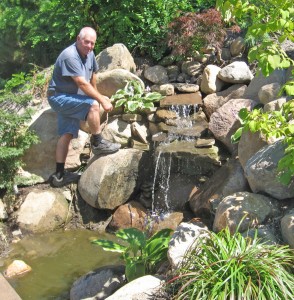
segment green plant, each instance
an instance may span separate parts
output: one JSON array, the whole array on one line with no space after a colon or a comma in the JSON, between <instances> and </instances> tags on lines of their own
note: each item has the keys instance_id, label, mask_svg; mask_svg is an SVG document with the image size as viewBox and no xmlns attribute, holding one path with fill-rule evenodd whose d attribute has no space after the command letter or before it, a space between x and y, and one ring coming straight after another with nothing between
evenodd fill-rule
<instances>
[{"instance_id":1,"label":"green plant","mask_svg":"<svg viewBox=\"0 0 294 300\"><path fill-rule=\"evenodd\" d=\"M0 119L1 117L0 129L0 188L6 188L11 193L13 186L16 182L15 179L17 172L22 165L23 167L22 157L27 149L33 144L37 143L38 139L34 132L28 130L28 124L31 119L33 112L31 108L27 108L32 98L30 91L32 86L31 81L32 77L24 75L26 74L22 72L19 74L13 74L12 78L6 82L4 89L0 91Z\"/></svg>"},{"instance_id":2,"label":"green plant","mask_svg":"<svg viewBox=\"0 0 294 300\"><path fill-rule=\"evenodd\" d=\"M232 143L237 143L239 140L243 132L250 131L254 133L259 131L268 141L271 137L276 138L282 138L284 143L286 146L284 157L279 161L278 166L279 178L283 184L289 184L294 175L294 125L293 121L294 117L294 99L283 104L282 108L278 111L263 112L262 108L255 109L250 113L245 107L239 111L239 119L242 126L232 135L231 139Z\"/></svg>"},{"instance_id":3,"label":"green plant","mask_svg":"<svg viewBox=\"0 0 294 300\"><path fill-rule=\"evenodd\" d=\"M173 298L178 300L185 299L213 300L216 299L239 299L250 300L255 299L264 300L293 299L294 295L294 282L293 271L294 257L293 250L289 249L289 246L281 246L263 243L256 236L252 239L248 237L244 237L238 232L232 235L227 227L226 229L218 233L210 232L210 237L204 240L197 240L196 244L191 247L182 264L175 273L171 280L167 284L167 290L176 297Z\"/></svg>"},{"instance_id":4,"label":"green plant","mask_svg":"<svg viewBox=\"0 0 294 300\"><path fill-rule=\"evenodd\" d=\"M292 65L293 67L293 60L282 50L281 45L285 40L294 41L293 31L294 29L294 10L292 0L286 0L281 3L279 0L260 0L256 1L240 0L229 0L225 1L217 0L216 2L217 8L221 11L225 22L230 22L237 23L242 19L246 18L251 20L248 26L245 39L255 40L257 44L249 49L248 58L250 62L257 61L260 69L264 76L268 76L273 71L278 68L287 68ZM294 95L294 83L293 76L284 88L288 93L290 95Z\"/></svg>"},{"instance_id":5,"label":"green plant","mask_svg":"<svg viewBox=\"0 0 294 300\"><path fill-rule=\"evenodd\" d=\"M92 241L92 243L100 245L104 250L122 253L121 258L125 261L126 267L126 276L128 281L130 281L147 274L153 274L160 263L167 259L168 244L170 240L171 229L164 229L157 232L152 237L148 238L145 233L135 228L120 229L114 234L128 244L127 246L107 240L100 239Z\"/></svg>"},{"instance_id":6,"label":"green plant","mask_svg":"<svg viewBox=\"0 0 294 300\"><path fill-rule=\"evenodd\" d=\"M163 98L164 98L160 93L156 92L145 92L142 86L139 81L134 80L130 80L132 81L128 81L123 89L119 89L111 98L111 100L115 101L115 107L123 106L126 112L132 112L148 108L154 108L154 102L157 102Z\"/></svg>"}]
</instances>

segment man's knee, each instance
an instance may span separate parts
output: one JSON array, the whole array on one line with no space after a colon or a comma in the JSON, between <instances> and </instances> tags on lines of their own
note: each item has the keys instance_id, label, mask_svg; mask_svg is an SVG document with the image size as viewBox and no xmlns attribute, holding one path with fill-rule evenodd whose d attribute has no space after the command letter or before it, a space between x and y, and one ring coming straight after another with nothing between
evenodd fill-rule
<instances>
[{"instance_id":1,"label":"man's knee","mask_svg":"<svg viewBox=\"0 0 294 300\"><path fill-rule=\"evenodd\" d=\"M90 113L100 113L100 106L98 102L97 104L96 100L91 106L89 112Z\"/></svg>"}]
</instances>

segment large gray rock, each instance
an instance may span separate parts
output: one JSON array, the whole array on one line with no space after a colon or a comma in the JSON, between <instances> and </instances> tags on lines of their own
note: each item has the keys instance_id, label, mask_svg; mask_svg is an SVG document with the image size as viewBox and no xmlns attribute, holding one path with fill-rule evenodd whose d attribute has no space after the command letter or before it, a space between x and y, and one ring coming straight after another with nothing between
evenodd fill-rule
<instances>
[{"instance_id":1,"label":"large gray rock","mask_svg":"<svg viewBox=\"0 0 294 300\"><path fill-rule=\"evenodd\" d=\"M261 136L260 132L253 133L249 131L246 131L242 133L242 134L238 144L238 154L239 160L244 170L247 162L249 158L250 158L259 150L266 145L270 144L270 142L267 142L265 138Z\"/></svg>"},{"instance_id":2,"label":"large gray rock","mask_svg":"<svg viewBox=\"0 0 294 300\"><path fill-rule=\"evenodd\" d=\"M169 79L168 76L167 71L165 67L158 65L154 65L156 66L149 67L145 69L144 73L144 77L153 83L158 84L163 84L167 83Z\"/></svg>"},{"instance_id":3,"label":"large gray rock","mask_svg":"<svg viewBox=\"0 0 294 300\"><path fill-rule=\"evenodd\" d=\"M214 214L216 210L218 205L224 197L236 192L245 191L249 191L249 187L242 168L239 161L235 159L232 159L215 172L205 183L200 189L190 196L189 203L192 210L196 216L198 216Z\"/></svg>"},{"instance_id":4,"label":"large gray rock","mask_svg":"<svg viewBox=\"0 0 294 300\"><path fill-rule=\"evenodd\" d=\"M174 232L169 243L168 253L167 253L169 261L171 265L174 270L181 264L186 254L190 249L194 243L196 243L198 239L208 238L209 234L208 229L204 224L202 227L192 223L186 223L182 222L177 228Z\"/></svg>"},{"instance_id":5,"label":"large gray rock","mask_svg":"<svg viewBox=\"0 0 294 300\"><path fill-rule=\"evenodd\" d=\"M150 275L147 275L133 280L125 285L109 297L108 297L104 300L146 300L153 299L158 293L159 289L160 289L163 282L161 279Z\"/></svg>"},{"instance_id":6,"label":"large gray rock","mask_svg":"<svg viewBox=\"0 0 294 300\"><path fill-rule=\"evenodd\" d=\"M282 236L285 242L289 244L292 249L294 249L294 209L293 209L286 213L286 214L281 220L281 228Z\"/></svg>"},{"instance_id":7,"label":"large gray rock","mask_svg":"<svg viewBox=\"0 0 294 300\"><path fill-rule=\"evenodd\" d=\"M26 231L33 232L42 232L51 231L55 229L66 222L70 220L71 216L69 212L69 207L67 202L65 198L62 194L55 190L50 190L44 191L35 189L28 194L20 208L16 214L17 222L20 228Z\"/></svg>"},{"instance_id":8,"label":"large gray rock","mask_svg":"<svg viewBox=\"0 0 294 300\"><path fill-rule=\"evenodd\" d=\"M97 300L105 299L112 294L118 289L123 286L125 279L125 266L105 266L90 272L76 280L71 288L70 293L70 300L78 300L87 298L92 297Z\"/></svg>"},{"instance_id":9,"label":"large gray rock","mask_svg":"<svg viewBox=\"0 0 294 300\"><path fill-rule=\"evenodd\" d=\"M90 205L96 208L103 209L108 209L112 210L125 203L136 189L139 181L140 166L143 164L143 152L135 149L120 149L118 152L104 156L93 157L81 177L78 184L78 189L83 199Z\"/></svg>"},{"instance_id":10,"label":"large gray rock","mask_svg":"<svg viewBox=\"0 0 294 300\"><path fill-rule=\"evenodd\" d=\"M223 81L225 82L232 83L249 83L253 78L254 77L250 70L248 66L245 62L237 61L228 65L221 69L217 76Z\"/></svg>"},{"instance_id":11,"label":"large gray rock","mask_svg":"<svg viewBox=\"0 0 294 300\"><path fill-rule=\"evenodd\" d=\"M132 135L131 128L131 124L120 119L111 119L105 127L102 133L103 137L108 140L122 144L122 148L128 146L129 142L129 138L130 139Z\"/></svg>"},{"instance_id":12,"label":"large gray rock","mask_svg":"<svg viewBox=\"0 0 294 300\"><path fill-rule=\"evenodd\" d=\"M254 193L265 193L277 199L281 200L294 197L294 182L293 178L288 186L281 183L278 178L278 173L277 168L279 160L284 156L285 145L284 145L282 139L272 144L263 147L248 160L245 166L245 175L249 183L250 187Z\"/></svg>"},{"instance_id":13,"label":"large gray rock","mask_svg":"<svg viewBox=\"0 0 294 300\"><path fill-rule=\"evenodd\" d=\"M214 137L223 143L232 154L237 150L237 144L231 144L231 137L236 131L240 127L240 123L238 118L238 114L241 108L246 108L250 110L255 106L256 102L248 99L231 99L210 116L209 128L214 135Z\"/></svg>"},{"instance_id":14,"label":"large gray rock","mask_svg":"<svg viewBox=\"0 0 294 300\"><path fill-rule=\"evenodd\" d=\"M115 69L124 69L133 73L135 73L136 69L136 66L133 58L131 54L125 45L121 43L117 43L112 46L107 48L102 51L96 56L96 60L98 64L99 68L99 72L103 72L108 71Z\"/></svg>"},{"instance_id":15,"label":"large gray rock","mask_svg":"<svg viewBox=\"0 0 294 300\"><path fill-rule=\"evenodd\" d=\"M129 71L122 69L112 69L114 70L106 71L101 73L97 73L97 78L96 85L99 92L104 95L110 97L114 94L115 94L118 89L123 89L128 81L134 80L139 82L144 90L145 86L142 80L137 76Z\"/></svg>"},{"instance_id":16,"label":"large gray rock","mask_svg":"<svg viewBox=\"0 0 294 300\"><path fill-rule=\"evenodd\" d=\"M39 143L30 147L25 153L23 157L23 161L26 165L23 168L24 171L34 175L39 176L37 182L42 182L48 180L49 176L55 171L55 157L56 145L58 140L57 125L57 114L51 109L48 108L38 113L33 119L28 129L35 131L35 132L39 138ZM89 135L84 132L79 130L79 137L71 141L65 167L74 169L80 166L80 153L84 147L84 146Z\"/></svg>"},{"instance_id":17,"label":"large gray rock","mask_svg":"<svg viewBox=\"0 0 294 300\"><path fill-rule=\"evenodd\" d=\"M287 71L283 69L279 69L281 70L276 70L266 77L260 72L253 78L248 86L244 95L244 99L245 98L251 99L257 101L259 100L258 94L261 88L265 85L273 83L278 83L282 86L286 81L286 77Z\"/></svg>"},{"instance_id":18,"label":"large gray rock","mask_svg":"<svg viewBox=\"0 0 294 300\"><path fill-rule=\"evenodd\" d=\"M262 195L246 192L239 192L230 195L224 198L219 205L217 209L214 221L213 227L213 231L218 232L227 227L228 227L231 233L234 233L238 229L239 232L243 232L250 228L254 227L260 224L264 224L271 217L277 217L279 213L277 202L275 199Z\"/></svg>"}]
</instances>

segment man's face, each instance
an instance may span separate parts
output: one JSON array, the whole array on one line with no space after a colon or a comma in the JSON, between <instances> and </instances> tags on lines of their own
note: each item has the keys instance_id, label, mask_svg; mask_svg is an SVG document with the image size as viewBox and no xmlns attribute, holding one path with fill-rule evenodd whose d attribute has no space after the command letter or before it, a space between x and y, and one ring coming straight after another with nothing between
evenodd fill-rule
<instances>
[{"instance_id":1,"label":"man's face","mask_svg":"<svg viewBox=\"0 0 294 300\"><path fill-rule=\"evenodd\" d=\"M85 57L86 56L93 50L95 45L96 39L96 34L89 32L90 33L86 33L84 37L81 38L79 35L77 38L77 47L81 55Z\"/></svg>"}]
</instances>

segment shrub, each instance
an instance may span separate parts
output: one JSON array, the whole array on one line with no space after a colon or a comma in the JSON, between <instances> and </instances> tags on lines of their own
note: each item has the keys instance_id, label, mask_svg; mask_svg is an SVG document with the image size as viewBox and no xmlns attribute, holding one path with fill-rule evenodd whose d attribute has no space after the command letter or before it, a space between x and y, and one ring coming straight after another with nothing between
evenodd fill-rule
<instances>
[{"instance_id":1,"label":"shrub","mask_svg":"<svg viewBox=\"0 0 294 300\"><path fill-rule=\"evenodd\" d=\"M225 28L220 13L215 9L209 9L201 13L188 13L175 19L169 24L168 39L168 45L171 47L174 54L179 56L186 57L195 55L196 51L200 52L203 47L212 46L218 50L222 47L226 34Z\"/></svg>"},{"instance_id":2,"label":"shrub","mask_svg":"<svg viewBox=\"0 0 294 300\"><path fill-rule=\"evenodd\" d=\"M182 265L167 285L169 292L175 295L175 299L199 299L203 300L224 299L241 299L245 300L258 299L270 300L285 299L293 299L294 295L294 285L293 270L294 256L293 251L287 246L270 245L261 242L256 236L252 239L248 237L244 237L238 232L231 236L229 229L227 228L217 234L212 232L210 238L204 241L200 240L191 248Z\"/></svg>"}]
</instances>

